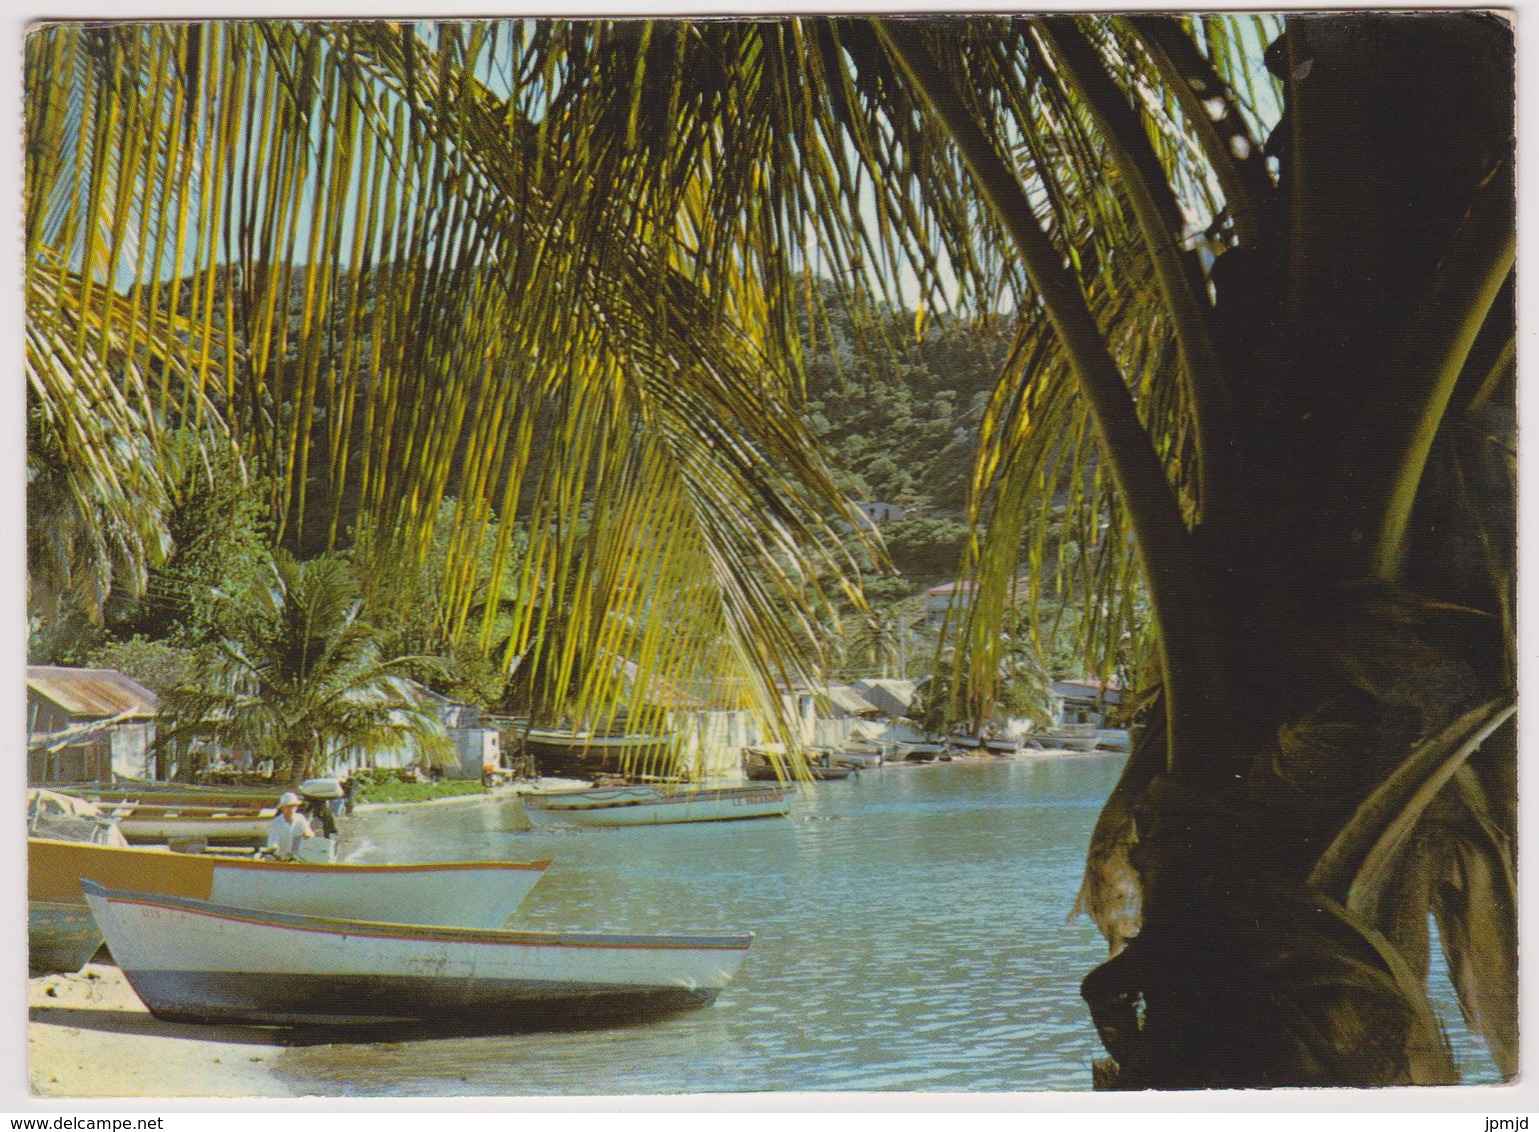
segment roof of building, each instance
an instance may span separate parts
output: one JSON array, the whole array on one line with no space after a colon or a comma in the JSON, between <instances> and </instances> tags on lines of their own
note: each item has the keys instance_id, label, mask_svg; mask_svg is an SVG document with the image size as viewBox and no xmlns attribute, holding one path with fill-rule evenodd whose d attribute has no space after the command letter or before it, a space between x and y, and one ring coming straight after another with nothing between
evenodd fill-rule
<instances>
[{"instance_id":1,"label":"roof of building","mask_svg":"<svg viewBox=\"0 0 1539 1132\"><path fill-rule=\"evenodd\" d=\"M855 682L855 687L866 701L888 716L900 717L906 714L912 703L917 687L916 681L892 679L868 679Z\"/></svg>"},{"instance_id":2,"label":"roof of building","mask_svg":"<svg viewBox=\"0 0 1539 1132\"><path fill-rule=\"evenodd\" d=\"M848 715L860 715L879 714L881 709L869 701L855 689L845 685L832 684L826 690L828 698L836 708Z\"/></svg>"},{"instance_id":3,"label":"roof of building","mask_svg":"<svg viewBox=\"0 0 1539 1132\"><path fill-rule=\"evenodd\" d=\"M971 580L964 580L939 584L925 591L925 596L941 596L959 592L968 593L976 589L977 583Z\"/></svg>"},{"instance_id":4,"label":"roof of building","mask_svg":"<svg viewBox=\"0 0 1539 1132\"><path fill-rule=\"evenodd\" d=\"M70 715L88 718L131 718L152 717L158 713L159 701L155 693L117 670L73 668L48 666L28 666L27 671L28 690L49 699Z\"/></svg>"}]
</instances>

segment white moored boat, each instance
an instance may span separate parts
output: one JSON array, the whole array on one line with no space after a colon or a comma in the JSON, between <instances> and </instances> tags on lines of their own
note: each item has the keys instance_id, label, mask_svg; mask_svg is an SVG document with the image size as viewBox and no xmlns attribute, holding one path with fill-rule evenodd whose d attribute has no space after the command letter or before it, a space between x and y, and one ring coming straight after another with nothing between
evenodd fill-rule
<instances>
[{"instance_id":1,"label":"white moored boat","mask_svg":"<svg viewBox=\"0 0 1539 1132\"><path fill-rule=\"evenodd\" d=\"M92 880L112 888L212 901L221 904L350 919L383 920L474 928L500 928L549 865L551 861L408 864L319 864L243 859L142 848L121 848L32 838L28 850L29 900L74 905L84 912L81 881Z\"/></svg>"},{"instance_id":2,"label":"white moored boat","mask_svg":"<svg viewBox=\"0 0 1539 1132\"><path fill-rule=\"evenodd\" d=\"M1097 747L1098 737L1096 726L1092 723L1067 723L1035 736L1048 747L1083 752L1093 751Z\"/></svg>"},{"instance_id":3,"label":"white moored boat","mask_svg":"<svg viewBox=\"0 0 1539 1132\"><path fill-rule=\"evenodd\" d=\"M862 744L852 744L837 751L832 758L833 763L852 766L858 769L868 769L880 767L885 761L885 755L882 747Z\"/></svg>"},{"instance_id":4,"label":"white moored boat","mask_svg":"<svg viewBox=\"0 0 1539 1132\"><path fill-rule=\"evenodd\" d=\"M945 744L925 742L899 742L894 761L905 761L914 763L933 762L945 755L947 751Z\"/></svg>"},{"instance_id":5,"label":"white moored boat","mask_svg":"<svg viewBox=\"0 0 1539 1132\"><path fill-rule=\"evenodd\" d=\"M710 789L640 785L548 794L524 794L521 798L530 819L540 825L569 824L600 826L624 826L716 821L782 816L790 811L791 793L784 787L756 786Z\"/></svg>"},{"instance_id":6,"label":"white moored boat","mask_svg":"<svg viewBox=\"0 0 1539 1132\"><path fill-rule=\"evenodd\" d=\"M654 1016L706 1005L729 983L752 941L752 934L640 936L577 932L490 931L353 921L246 910L207 902L114 890L83 880L86 899L130 985L154 1015L168 1021L316 1026L403 1023L493 1031L556 1025L575 1020L614 1020Z\"/></svg>"}]
</instances>

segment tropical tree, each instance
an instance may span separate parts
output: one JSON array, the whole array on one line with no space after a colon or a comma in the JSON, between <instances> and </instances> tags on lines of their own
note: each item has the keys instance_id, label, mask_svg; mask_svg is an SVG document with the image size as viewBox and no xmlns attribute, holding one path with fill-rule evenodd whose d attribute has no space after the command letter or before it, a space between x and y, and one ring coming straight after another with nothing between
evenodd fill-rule
<instances>
[{"instance_id":1,"label":"tropical tree","mask_svg":"<svg viewBox=\"0 0 1539 1132\"><path fill-rule=\"evenodd\" d=\"M859 520L794 409L792 375L765 339L763 311L790 300L783 292L714 289L676 233L652 233L562 139L595 123L529 68L544 37L521 25L309 25L236 23L41 27L28 40L27 246L30 396L61 442L38 452L78 506L82 554L101 567L129 519L156 535L155 493L120 487L122 468L160 468L155 457L106 464L96 437L110 427L150 447L170 428L219 421L266 485L274 539L296 551L342 547L354 519L367 521L418 566L428 558L441 502L459 502L440 615L455 640L502 646L499 667L538 662L563 684L551 696L604 709L647 680L576 662L585 655L623 653L654 674L668 668L748 680L770 723L783 722L775 686L818 667L817 616L854 562L846 534ZM72 587L58 554L34 560L34 589L51 594ZM141 573L155 559L142 536L118 555ZM518 593L516 609L478 599L507 580ZM494 90L480 66L494 57L515 67ZM672 195L675 221L705 207L689 192ZM485 533L498 532L489 577L478 570ZM571 607L568 632L549 632L550 610ZM515 554L516 518L532 534L525 554ZM638 615L667 601L670 618Z\"/></svg>"},{"instance_id":2,"label":"tropical tree","mask_svg":"<svg viewBox=\"0 0 1539 1132\"><path fill-rule=\"evenodd\" d=\"M501 537L495 522L482 532L479 558L472 559L460 553L456 543L466 535L457 522L459 507L454 499L441 503L427 552L419 557L403 546L397 531L380 530L365 519L355 531L347 559L360 588L364 618L378 630L384 655L420 655L436 658L415 674L425 685L459 702L491 707L503 698L509 675L502 663L503 648L479 649L451 620L454 607L445 597L450 590L464 583L459 573L469 574L475 601L468 611L470 617L481 615L490 605L496 613L519 608L513 578L504 574L500 595L487 589ZM504 552L516 564L526 539L519 531ZM503 639L511 628L511 618L504 614L493 625Z\"/></svg>"},{"instance_id":3,"label":"tropical tree","mask_svg":"<svg viewBox=\"0 0 1539 1132\"><path fill-rule=\"evenodd\" d=\"M927 735L942 736L954 732L976 735L1014 719L1023 719L1042 729L1053 724L1051 680L1027 625L1017 619L1013 626L1000 631L1004 647L996 652L996 670L990 675L991 694L986 698L974 694L969 686L973 673L956 667L951 647L943 647L936 672L918 688L909 716Z\"/></svg>"},{"instance_id":4,"label":"tropical tree","mask_svg":"<svg viewBox=\"0 0 1539 1132\"><path fill-rule=\"evenodd\" d=\"M270 763L275 781L299 781L329 767L333 757L352 753L364 757L405 750L425 765L448 765L455 754L445 729L420 689L403 672L422 657L381 658L376 632L361 620L356 584L341 559L321 558L302 563L280 550L273 556L266 582L230 599L221 619L222 636L215 657L199 670L198 679L173 689L163 698L158 744L186 750L195 742L251 756L259 763Z\"/></svg>"},{"instance_id":5,"label":"tropical tree","mask_svg":"<svg viewBox=\"0 0 1539 1132\"><path fill-rule=\"evenodd\" d=\"M979 433L967 558L980 584L955 629L949 687L983 705L997 695L1001 633L1029 526L1055 504L1091 520L1100 567L1084 572L1105 641L1121 641L1139 571L1146 582L1160 698L1096 833L1083 902L1119 950L1084 986L1111 1060L1099 1080L1128 1087L1444 1081L1453 1072L1424 993L1434 915L1463 1008L1507 1074L1516 1070L1514 832L1512 33L1490 14L1372 14L1251 18L1089 17L530 22L488 25L159 25L153 28L45 29L29 44L28 296L52 338L28 346L35 396L66 437L78 403L54 344L97 343L67 356L110 372L113 345L141 371L187 392L151 402L193 416L202 391L279 476L274 506L285 531L302 525L318 473L421 543L446 493L488 518L528 514L532 542L519 572L527 606L507 650L609 648L669 669L733 668L773 703L773 679L816 656L817 607L867 559L838 545L859 524L797 422L799 330L820 321L819 270L852 294L918 281L917 337L939 311L1015 317L1018 331ZM695 634L649 635L641 612L679 591ZM206 280L186 308L155 295L166 263ZM347 311L335 365L316 316L335 292ZM341 271L369 272L379 295L367 313L335 285ZM192 330L97 335L139 311ZM305 279L298 351L276 302ZM536 610L572 609L561 643L542 639Z\"/></svg>"}]
</instances>

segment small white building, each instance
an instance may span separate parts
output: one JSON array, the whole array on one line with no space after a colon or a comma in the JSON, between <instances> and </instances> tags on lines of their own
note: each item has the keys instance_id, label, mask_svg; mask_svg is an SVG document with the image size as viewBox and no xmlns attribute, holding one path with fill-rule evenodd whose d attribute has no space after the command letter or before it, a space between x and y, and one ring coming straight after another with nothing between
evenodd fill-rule
<instances>
[{"instance_id":1,"label":"small white building","mask_svg":"<svg viewBox=\"0 0 1539 1132\"><path fill-rule=\"evenodd\" d=\"M453 745L457 756L456 764L444 769L449 778L478 779L501 766L501 738L499 729L485 720L479 707L456 702L443 695L419 686L418 693L431 702Z\"/></svg>"},{"instance_id":2,"label":"small white building","mask_svg":"<svg viewBox=\"0 0 1539 1132\"><path fill-rule=\"evenodd\" d=\"M1119 714L1122 701L1122 690L1114 685L1106 685L1096 680L1086 679L1076 681L1062 680L1052 682L1051 691L1056 701L1058 722L1062 725L1091 723L1098 727L1108 727L1108 719Z\"/></svg>"}]
</instances>

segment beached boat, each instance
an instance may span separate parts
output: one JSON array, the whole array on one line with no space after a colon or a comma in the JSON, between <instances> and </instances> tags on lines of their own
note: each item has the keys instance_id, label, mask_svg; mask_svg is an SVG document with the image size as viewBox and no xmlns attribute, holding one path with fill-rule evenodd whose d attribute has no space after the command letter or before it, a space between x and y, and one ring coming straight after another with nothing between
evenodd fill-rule
<instances>
[{"instance_id":1,"label":"beached boat","mask_svg":"<svg viewBox=\"0 0 1539 1132\"><path fill-rule=\"evenodd\" d=\"M28 957L29 975L77 972L87 963L103 944L103 934L84 903L42 901L28 899Z\"/></svg>"},{"instance_id":2,"label":"beached boat","mask_svg":"<svg viewBox=\"0 0 1539 1132\"><path fill-rule=\"evenodd\" d=\"M211 845L254 847L265 843L268 827L276 811L271 805L259 809L196 805L171 805L125 803L117 807L119 827L130 842L136 844L167 844L174 841L203 841Z\"/></svg>"},{"instance_id":3,"label":"beached boat","mask_svg":"<svg viewBox=\"0 0 1539 1132\"><path fill-rule=\"evenodd\" d=\"M1007 756L1021 753L1022 745L1018 739L1009 739L989 738L984 741L984 747L990 755Z\"/></svg>"},{"instance_id":4,"label":"beached boat","mask_svg":"<svg viewBox=\"0 0 1539 1132\"><path fill-rule=\"evenodd\" d=\"M88 880L81 883L93 913L131 986L155 1016L167 1021L312 1026L400 1023L491 1031L655 1016L705 1006L727 985L745 956L753 934L641 936L578 932L490 931L357 921L249 910L202 901L109 889Z\"/></svg>"},{"instance_id":5,"label":"beached boat","mask_svg":"<svg viewBox=\"0 0 1539 1132\"><path fill-rule=\"evenodd\" d=\"M28 835L105 845L124 846L128 844L116 824L115 816L92 803L57 791L33 788L27 791Z\"/></svg>"},{"instance_id":6,"label":"beached boat","mask_svg":"<svg viewBox=\"0 0 1539 1132\"><path fill-rule=\"evenodd\" d=\"M259 809L273 806L282 789L274 787L227 787L205 786L172 782L145 781L113 784L77 784L61 787L60 792L106 807L130 803L160 806L189 806L244 809Z\"/></svg>"},{"instance_id":7,"label":"beached boat","mask_svg":"<svg viewBox=\"0 0 1539 1132\"><path fill-rule=\"evenodd\" d=\"M1058 727L1034 736L1049 748L1058 748L1083 752L1093 751L1098 743L1097 727L1092 723L1063 724Z\"/></svg>"},{"instance_id":8,"label":"beached boat","mask_svg":"<svg viewBox=\"0 0 1539 1132\"><path fill-rule=\"evenodd\" d=\"M593 826L629 826L718 821L780 816L787 814L792 801L788 789L763 786L704 789L642 785L550 794L523 793L522 800L530 820L541 825L575 824Z\"/></svg>"},{"instance_id":9,"label":"beached boat","mask_svg":"<svg viewBox=\"0 0 1539 1132\"><path fill-rule=\"evenodd\" d=\"M805 777L814 781L846 780L857 769L847 765L840 765L829 752L804 756L789 756L780 748L761 748L745 748L742 761L745 776L751 781L789 781ZM792 762L792 758L799 759L801 765L799 770Z\"/></svg>"},{"instance_id":10,"label":"beached boat","mask_svg":"<svg viewBox=\"0 0 1539 1132\"><path fill-rule=\"evenodd\" d=\"M900 743L897 747L894 761L905 761L914 763L933 762L943 757L946 753L945 744L921 742L914 743Z\"/></svg>"},{"instance_id":11,"label":"beached boat","mask_svg":"<svg viewBox=\"0 0 1539 1132\"><path fill-rule=\"evenodd\" d=\"M523 752L534 757L538 775L551 777L580 776L590 777L601 774L622 774L640 772L657 773L670 771L672 763L670 751L671 736L643 734L602 735L585 731L530 729L522 735Z\"/></svg>"},{"instance_id":12,"label":"beached boat","mask_svg":"<svg viewBox=\"0 0 1539 1132\"><path fill-rule=\"evenodd\" d=\"M28 891L28 951L30 975L79 971L103 944L102 932L91 917L77 888L72 897L48 887L36 892ZM53 838L56 844L89 848L125 848L128 844L110 818L89 802L51 791L34 789L28 792L28 835Z\"/></svg>"},{"instance_id":13,"label":"beached boat","mask_svg":"<svg viewBox=\"0 0 1539 1132\"><path fill-rule=\"evenodd\" d=\"M833 754L832 761L835 765L845 765L860 769L874 769L883 765L885 758L883 750L878 746L850 745Z\"/></svg>"},{"instance_id":14,"label":"beached boat","mask_svg":"<svg viewBox=\"0 0 1539 1132\"><path fill-rule=\"evenodd\" d=\"M547 869L551 861L408 864L316 864L177 853L147 848L119 848L35 838L28 845L28 900L85 908L80 882L87 879L114 888L211 901L222 904L350 919L383 920L473 928L500 928Z\"/></svg>"}]
</instances>

